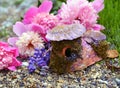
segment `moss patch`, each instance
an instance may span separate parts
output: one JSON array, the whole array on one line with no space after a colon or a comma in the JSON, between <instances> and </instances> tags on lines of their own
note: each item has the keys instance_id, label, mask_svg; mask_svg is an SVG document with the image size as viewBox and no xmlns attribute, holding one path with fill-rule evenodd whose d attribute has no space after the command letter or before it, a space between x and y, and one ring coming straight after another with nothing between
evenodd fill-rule
<instances>
[{"instance_id":1,"label":"moss patch","mask_svg":"<svg viewBox=\"0 0 120 88\"><path fill-rule=\"evenodd\" d=\"M78 39L72 40L73 41L67 40L57 42L59 41L53 41L51 42L52 48L52 50L50 60L50 64L49 65L52 70L57 73L60 74L64 73L69 72L70 68L70 67L72 64L76 59L74 60L70 60L66 59L68 54L68 57L71 52L73 53L73 52L79 56L79 54L81 50L81 40L79 37ZM69 50L70 48L70 52ZM66 51L67 50L69 51Z\"/></svg>"},{"instance_id":2,"label":"moss patch","mask_svg":"<svg viewBox=\"0 0 120 88\"><path fill-rule=\"evenodd\" d=\"M107 41L99 41L98 44L94 44L94 43L90 45L92 46L94 51L96 52L98 56L104 59L107 58L107 53L106 53L109 48L109 45Z\"/></svg>"}]
</instances>

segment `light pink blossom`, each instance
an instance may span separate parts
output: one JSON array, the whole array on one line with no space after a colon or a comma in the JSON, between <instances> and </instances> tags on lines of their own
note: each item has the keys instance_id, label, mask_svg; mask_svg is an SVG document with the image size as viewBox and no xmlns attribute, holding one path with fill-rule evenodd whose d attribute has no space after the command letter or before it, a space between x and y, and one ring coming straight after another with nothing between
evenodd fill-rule
<instances>
[{"instance_id":1,"label":"light pink blossom","mask_svg":"<svg viewBox=\"0 0 120 88\"><path fill-rule=\"evenodd\" d=\"M22 35L22 34L31 30L31 27L27 25L25 25L21 22L16 22L15 26L14 24L13 27L13 32L18 36L16 37L12 37L8 38L8 43L13 46L16 46L16 42L18 39L18 37Z\"/></svg>"},{"instance_id":2,"label":"light pink blossom","mask_svg":"<svg viewBox=\"0 0 120 88\"><path fill-rule=\"evenodd\" d=\"M32 56L34 54L34 50L35 48L39 48L40 49L44 47L44 45L43 41L39 36L39 34L31 31L29 32L23 33L16 42L16 47L17 45L20 54L23 55L28 56Z\"/></svg>"},{"instance_id":3,"label":"light pink blossom","mask_svg":"<svg viewBox=\"0 0 120 88\"><path fill-rule=\"evenodd\" d=\"M75 0L67 0L67 3L63 3L60 10L58 12L58 16L61 20L63 23L70 23L74 21L72 20L74 20L78 17L80 6L82 3L86 3L86 0L80 0L82 1L78 0L74 1Z\"/></svg>"},{"instance_id":4,"label":"light pink blossom","mask_svg":"<svg viewBox=\"0 0 120 88\"><path fill-rule=\"evenodd\" d=\"M86 0L75 0L77 1L71 0L67 0L67 1L66 5L64 2L61 8L58 13L58 17L59 17L62 23L70 24L77 20L86 27L87 30L91 30L89 29L96 30L103 30L101 29L105 27L102 26L97 24L97 20L99 16L98 17L98 12L102 10L102 8L104 7L99 5L98 9L95 9L96 5L95 7L94 3L100 4L101 2L100 3L97 1L96 1L93 3L91 3Z\"/></svg>"},{"instance_id":5,"label":"light pink blossom","mask_svg":"<svg viewBox=\"0 0 120 88\"><path fill-rule=\"evenodd\" d=\"M17 69L15 68L21 65L21 62L16 59L17 55L18 57L18 52L17 48L13 47L10 47L7 43L1 42L0 43L0 70L5 69L13 70L13 71Z\"/></svg>"},{"instance_id":6,"label":"light pink blossom","mask_svg":"<svg viewBox=\"0 0 120 88\"><path fill-rule=\"evenodd\" d=\"M13 32L19 37L12 37L8 39L8 43L13 46L17 47L19 51L20 55L25 56L31 56L34 52L34 48L42 48L43 46L43 41L40 35L37 33L33 31L31 31L32 29L31 30L31 25L26 25L20 22L17 22L13 27Z\"/></svg>"},{"instance_id":7,"label":"light pink blossom","mask_svg":"<svg viewBox=\"0 0 120 88\"><path fill-rule=\"evenodd\" d=\"M90 3L85 3L81 5L79 10L78 19L82 25L83 24L87 29L92 29L94 24L98 23L97 22L98 15L91 5Z\"/></svg>"},{"instance_id":8,"label":"light pink blossom","mask_svg":"<svg viewBox=\"0 0 120 88\"><path fill-rule=\"evenodd\" d=\"M92 5L97 12L98 14L102 9L103 11L104 6L103 2L104 4L104 0L93 0L95 1L91 2Z\"/></svg>"}]
</instances>

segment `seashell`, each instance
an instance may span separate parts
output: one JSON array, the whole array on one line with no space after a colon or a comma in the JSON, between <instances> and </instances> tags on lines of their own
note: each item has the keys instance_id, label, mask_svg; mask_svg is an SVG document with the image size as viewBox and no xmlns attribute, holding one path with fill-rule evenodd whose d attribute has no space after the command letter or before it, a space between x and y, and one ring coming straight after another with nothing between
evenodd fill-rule
<instances>
[{"instance_id":1,"label":"seashell","mask_svg":"<svg viewBox=\"0 0 120 88\"><path fill-rule=\"evenodd\" d=\"M102 33L102 32L94 30L90 30L86 32L86 34L85 32L83 36L86 38L90 38L95 41L105 40L106 38L105 34Z\"/></svg>"},{"instance_id":2,"label":"seashell","mask_svg":"<svg viewBox=\"0 0 120 88\"><path fill-rule=\"evenodd\" d=\"M85 28L82 24L76 23L68 25L66 25L62 24L64 25L59 25L53 28L53 29L48 31L46 37L48 40L55 41L68 40L72 40L80 37L84 35L82 34L86 32L86 29Z\"/></svg>"}]
</instances>

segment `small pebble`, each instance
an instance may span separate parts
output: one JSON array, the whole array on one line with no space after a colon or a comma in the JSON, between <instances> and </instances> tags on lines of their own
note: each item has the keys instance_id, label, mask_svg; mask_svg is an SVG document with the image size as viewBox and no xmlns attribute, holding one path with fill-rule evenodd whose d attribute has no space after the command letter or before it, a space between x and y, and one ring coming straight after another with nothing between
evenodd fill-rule
<instances>
[{"instance_id":1,"label":"small pebble","mask_svg":"<svg viewBox=\"0 0 120 88\"><path fill-rule=\"evenodd\" d=\"M108 85L108 82L106 81L100 80L99 78L98 82L103 83Z\"/></svg>"},{"instance_id":2,"label":"small pebble","mask_svg":"<svg viewBox=\"0 0 120 88\"><path fill-rule=\"evenodd\" d=\"M58 81L57 79L57 82L62 83L65 81L63 79L59 79Z\"/></svg>"},{"instance_id":3,"label":"small pebble","mask_svg":"<svg viewBox=\"0 0 120 88\"><path fill-rule=\"evenodd\" d=\"M53 88L52 84L48 84L48 87L46 88Z\"/></svg>"},{"instance_id":4,"label":"small pebble","mask_svg":"<svg viewBox=\"0 0 120 88\"><path fill-rule=\"evenodd\" d=\"M95 86L97 86L97 83L95 82L90 83Z\"/></svg>"},{"instance_id":5,"label":"small pebble","mask_svg":"<svg viewBox=\"0 0 120 88\"><path fill-rule=\"evenodd\" d=\"M49 67L47 66L43 66L42 69L47 69L48 71Z\"/></svg>"},{"instance_id":6,"label":"small pebble","mask_svg":"<svg viewBox=\"0 0 120 88\"><path fill-rule=\"evenodd\" d=\"M40 75L43 76L47 76L47 73L45 72L40 72Z\"/></svg>"},{"instance_id":7,"label":"small pebble","mask_svg":"<svg viewBox=\"0 0 120 88\"><path fill-rule=\"evenodd\" d=\"M49 76L47 77L48 81L52 81L52 77Z\"/></svg>"},{"instance_id":8,"label":"small pebble","mask_svg":"<svg viewBox=\"0 0 120 88\"><path fill-rule=\"evenodd\" d=\"M27 62L22 62L22 66L26 66L26 67L30 64Z\"/></svg>"},{"instance_id":9,"label":"small pebble","mask_svg":"<svg viewBox=\"0 0 120 88\"><path fill-rule=\"evenodd\" d=\"M95 79L98 78L100 78L102 74L98 72L97 72L91 76Z\"/></svg>"},{"instance_id":10,"label":"small pebble","mask_svg":"<svg viewBox=\"0 0 120 88\"><path fill-rule=\"evenodd\" d=\"M20 87L24 87L24 83L22 81L19 85Z\"/></svg>"},{"instance_id":11,"label":"small pebble","mask_svg":"<svg viewBox=\"0 0 120 88\"><path fill-rule=\"evenodd\" d=\"M57 84L56 88L61 88L62 84L63 83L57 83Z\"/></svg>"},{"instance_id":12,"label":"small pebble","mask_svg":"<svg viewBox=\"0 0 120 88\"><path fill-rule=\"evenodd\" d=\"M116 78L115 80L118 86L120 87L120 79Z\"/></svg>"},{"instance_id":13,"label":"small pebble","mask_svg":"<svg viewBox=\"0 0 120 88\"><path fill-rule=\"evenodd\" d=\"M80 82L81 78L77 78L77 81Z\"/></svg>"},{"instance_id":14,"label":"small pebble","mask_svg":"<svg viewBox=\"0 0 120 88\"><path fill-rule=\"evenodd\" d=\"M47 87L48 84L45 82L46 83L42 83L43 88L44 87Z\"/></svg>"},{"instance_id":15,"label":"small pebble","mask_svg":"<svg viewBox=\"0 0 120 88\"><path fill-rule=\"evenodd\" d=\"M4 87L2 86L4 85L0 84L0 88Z\"/></svg>"}]
</instances>

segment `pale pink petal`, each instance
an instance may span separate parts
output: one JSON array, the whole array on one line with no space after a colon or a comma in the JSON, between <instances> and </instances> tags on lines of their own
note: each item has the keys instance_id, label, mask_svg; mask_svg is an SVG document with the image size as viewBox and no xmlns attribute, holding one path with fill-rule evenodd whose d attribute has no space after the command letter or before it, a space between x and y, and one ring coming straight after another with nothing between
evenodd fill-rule
<instances>
[{"instance_id":1,"label":"pale pink petal","mask_svg":"<svg viewBox=\"0 0 120 88\"><path fill-rule=\"evenodd\" d=\"M17 66L15 67L20 66L23 65L21 64L23 63L17 60L17 59L13 57L12 62L10 65L11 66Z\"/></svg>"},{"instance_id":2,"label":"pale pink petal","mask_svg":"<svg viewBox=\"0 0 120 88\"><path fill-rule=\"evenodd\" d=\"M95 24L93 27L94 30L98 30L99 31L105 29L105 27L99 24Z\"/></svg>"},{"instance_id":3,"label":"pale pink petal","mask_svg":"<svg viewBox=\"0 0 120 88\"><path fill-rule=\"evenodd\" d=\"M8 44L4 42L0 41L0 46L8 47Z\"/></svg>"},{"instance_id":4,"label":"pale pink petal","mask_svg":"<svg viewBox=\"0 0 120 88\"><path fill-rule=\"evenodd\" d=\"M16 22L16 23L13 27L13 31L17 36L21 36L23 32L26 32L27 30L26 26L21 22Z\"/></svg>"},{"instance_id":5,"label":"pale pink petal","mask_svg":"<svg viewBox=\"0 0 120 88\"><path fill-rule=\"evenodd\" d=\"M31 31L33 31L41 34L45 34L46 31L44 30L43 26L42 26L38 24L34 23L32 24L31 25Z\"/></svg>"},{"instance_id":6,"label":"pale pink petal","mask_svg":"<svg viewBox=\"0 0 120 88\"><path fill-rule=\"evenodd\" d=\"M49 13L52 8L52 1L47 0L43 0L45 1L39 6L38 12L41 13L42 12Z\"/></svg>"},{"instance_id":7,"label":"pale pink petal","mask_svg":"<svg viewBox=\"0 0 120 88\"><path fill-rule=\"evenodd\" d=\"M104 3L103 5L104 1L105 0L94 0L92 3L92 5L97 12L98 14L104 7Z\"/></svg>"},{"instance_id":8,"label":"pale pink petal","mask_svg":"<svg viewBox=\"0 0 120 88\"><path fill-rule=\"evenodd\" d=\"M16 67L15 66L11 66L7 68L12 71L16 71Z\"/></svg>"},{"instance_id":9,"label":"pale pink petal","mask_svg":"<svg viewBox=\"0 0 120 88\"><path fill-rule=\"evenodd\" d=\"M11 52L12 52L14 57L20 56L19 55L19 53L18 48L12 47L11 48Z\"/></svg>"},{"instance_id":10,"label":"pale pink petal","mask_svg":"<svg viewBox=\"0 0 120 88\"><path fill-rule=\"evenodd\" d=\"M47 40L45 36L46 36L47 30L45 30L45 28L41 25L33 23L32 25L31 23L31 31L33 31L40 34L40 35L45 42L47 42Z\"/></svg>"},{"instance_id":11,"label":"pale pink petal","mask_svg":"<svg viewBox=\"0 0 120 88\"><path fill-rule=\"evenodd\" d=\"M32 22L32 18L38 13L38 8L36 7L32 7L25 13L23 21L24 24L30 24Z\"/></svg>"},{"instance_id":12,"label":"pale pink petal","mask_svg":"<svg viewBox=\"0 0 120 88\"><path fill-rule=\"evenodd\" d=\"M8 38L8 43L13 46L16 46L16 44L15 44L18 39L18 37L10 37L12 38Z\"/></svg>"}]
</instances>

